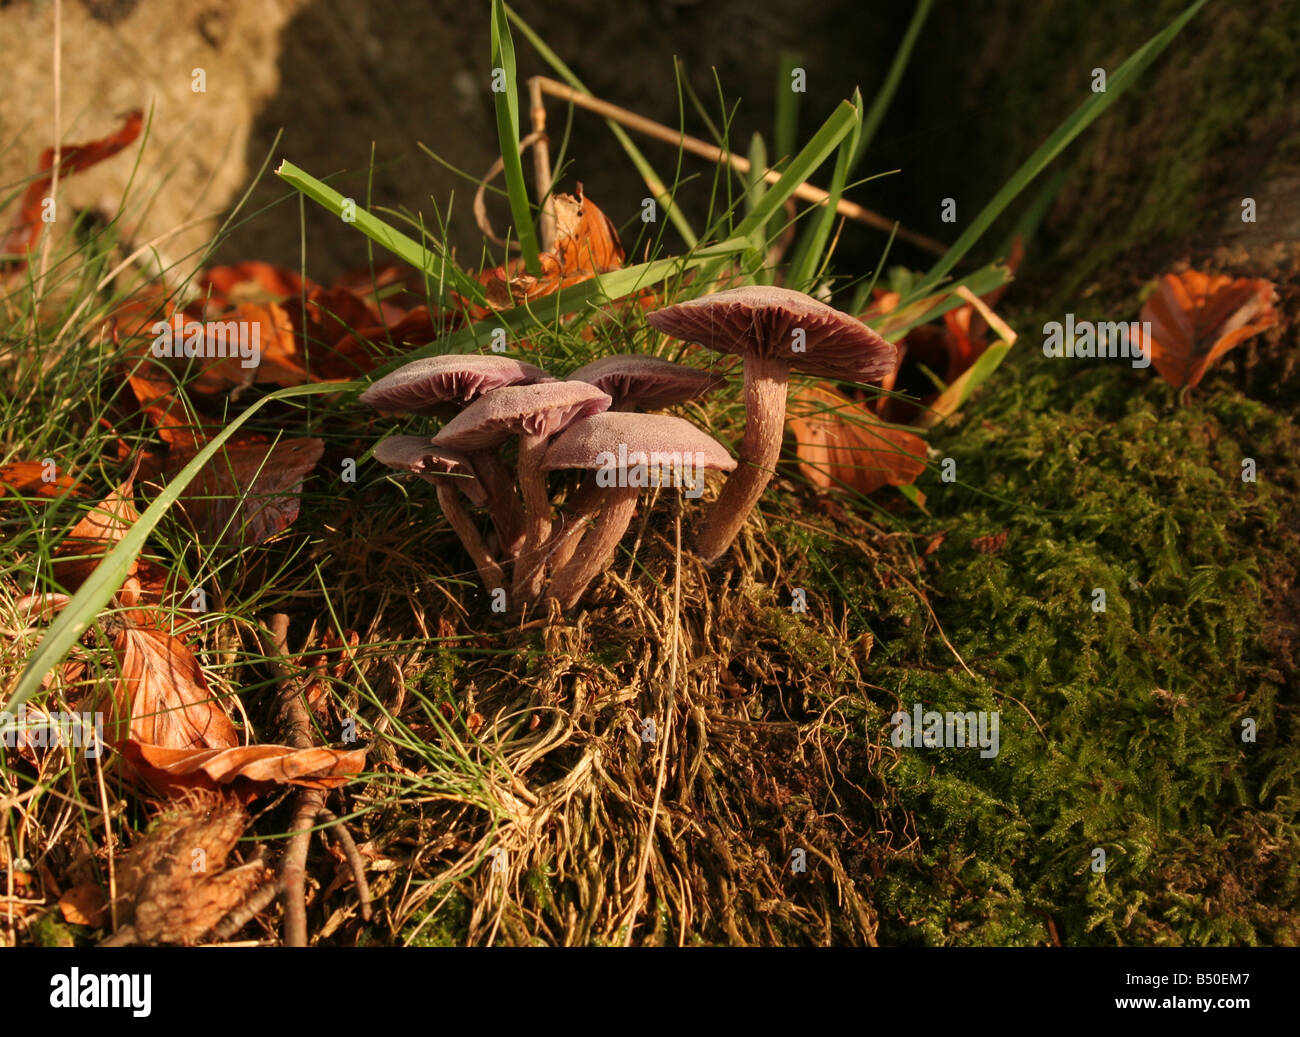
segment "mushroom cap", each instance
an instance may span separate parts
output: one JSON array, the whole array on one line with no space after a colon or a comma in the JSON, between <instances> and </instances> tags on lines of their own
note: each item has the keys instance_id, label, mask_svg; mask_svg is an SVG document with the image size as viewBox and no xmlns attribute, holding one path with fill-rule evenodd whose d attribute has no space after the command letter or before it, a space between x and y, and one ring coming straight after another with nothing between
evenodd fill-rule
<instances>
[{"instance_id":1,"label":"mushroom cap","mask_svg":"<svg viewBox=\"0 0 1300 1037\"><path fill-rule=\"evenodd\" d=\"M677 338L698 343L712 349L737 355L787 360L791 366L825 378L862 382L877 381L897 368L897 348L855 318L800 292L775 286L743 286L670 306L647 315L647 322L656 329ZM804 332L802 344L793 336L796 328Z\"/></svg>"},{"instance_id":2,"label":"mushroom cap","mask_svg":"<svg viewBox=\"0 0 1300 1037\"><path fill-rule=\"evenodd\" d=\"M645 355L628 354L604 357L580 367L568 375L568 380L590 382L613 398L612 410L623 410L625 406L655 410L691 399L709 392L721 384L724 379L705 371Z\"/></svg>"},{"instance_id":3,"label":"mushroom cap","mask_svg":"<svg viewBox=\"0 0 1300 1037\"><path fill-rule=\"evenodd\" d=\"M492 449L511 437L522 435L549 437L579 419L606 410L612 401L607 394L586 382L551 381L539 384L510 386L491 391L476 400L443 427L434 439L435 444L465 451Z\"/></svg>"},{"instance_id":4,"label":"mushroom cap","mask_svg":"<svg viewBox=\"0 0 1300 1037\"><path fill-rule=\"evenodd\" d=\"M551 377L533 365L507 357L477 354L449 354L412 361L375 382L361 394L360 401L383 411L445 416L486 393L501 387L547 381Z\"/></svg>"},{"instance_id":5,"label":"mushroom cap","mask_svg":"<svg viewBox=\"0 0 1300 1037\"><path fill-rule=\"evenodd\" d=\"M486 493L469 458L459 451L436 444L428 437L398 435L389 437L375 446L373 456L387 467L416 474L427 481L434 482L445 479L451 482L477 506L486 503Z\"/></svg>"},{"instance_id":6,"label":"mushroom cap","mask_svg":"<svg viewBox=\"0 0 1300 1037\"><path fill-rule=\"evenodd\" d=\"M392 435L374 447L374 460L402 472L409 472L427 482L451 481L474 504L487 504L487 494L474 469L472 461L458 450L450 450L421 435Z\"/></svg>"},{"instance_id":7,"label":"mushroom cap","mask_svg":"<svg viewBox=\"0 0 1300 1037\"><path fill-rule=\"evenodd\" d=\"M737 463L722 444L690 422L674 416L640 414L624 412L605 412L574 422L551 443L541 465L543 470L621 468L653 463L653 454L670 455L663 463L670 464L672 455L682 459L689 457L694 468L707 468L724 471L732 471Z\"/></svg>"}]
</instances>

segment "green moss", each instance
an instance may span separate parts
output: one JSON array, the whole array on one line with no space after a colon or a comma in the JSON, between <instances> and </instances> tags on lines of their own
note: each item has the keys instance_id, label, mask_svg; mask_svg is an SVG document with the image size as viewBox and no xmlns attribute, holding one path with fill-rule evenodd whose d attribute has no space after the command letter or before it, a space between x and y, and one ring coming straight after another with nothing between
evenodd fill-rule
<instances>
[{"instance_id":1,"label":"green moss","mask_svg":"<svg viewBox=\"0 0 1300 1037\"><path fill-rule=\"evenodd\" d=\"M76 945L76 939L72 927L62 924L56 917L57 912L48 912L39 917L32 925L30 929L31 940L35 945L43 947L72 947Z\"/></svg>"},{"instance_id":2,"label":"green moss","mask_svg":"<svg viewBox=\"0 0 1300 1037\"><path fill-rule=\"evenodd\" d=\"M472 907L471 901L460 892L453 892L444 903L436 897L433 905L416 914L403 930L399 941L401 945L421 947L451 947L464 946L467 938Z\"/></svg>"},{"instance_id":3,"label":"green moss","mask_svg":"<svg viewBox=\"0 0 1300 1037\"><path fill-rule=\"evenodd\" d=\"M1300 765L1291 715L1298 675L1269 650L1267 632L1279 622L1262 587L1271 571L1295 572L1297 427L1212 375L1199 403L1181 409L1153 372L1087 360L1051 362L1026 349L1007 364L957 427L937 432L932 444L957 462L957 483L922 477L933 519L908 524L924 536L947 535L924 563L924 590L969 676L931 628L923 640L891 620L892 592L841 568L837 586L853 588L855 606L901 637L880 636L867 678L902 700L936 710L1000 710L1001 746L994 760L963 749L905 749L887 779L899 805L915 815L920 849L890 861L874 889L885 942L1016 944L1049 941L1048 918L1064 943L1295 943L1297 934ZM892 703L864 703L868 727L885 732ZM1006 531L1005 544L992 554L975 550L971 541ZM1257 460L1259 482L1242 482L1243 457ZM1257 724L1257 741L1242 742L1244 718ZM1105 873L1091 870L1098 848L1106 851ZM1105 612L1094 610L1094 588L1105 591Z\"/></svg>"}]
</instances>

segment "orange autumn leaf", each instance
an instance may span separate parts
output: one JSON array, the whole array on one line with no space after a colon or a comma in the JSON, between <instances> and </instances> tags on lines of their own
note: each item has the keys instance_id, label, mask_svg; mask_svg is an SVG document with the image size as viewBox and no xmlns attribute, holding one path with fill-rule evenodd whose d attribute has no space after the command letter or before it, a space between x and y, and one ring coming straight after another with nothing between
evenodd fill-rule
<instances>
[{"instance_id":1,"label":"orange autumn leaf","mask_svg":"<svg viewBox=\"0 0 1300 1037\"><path fill-rule=\"evenodd\" d=\"M509 268L499 267L484 276L487 302L495 308L507 308L556 291L563 287L585 281L597 273L620 269L625 255L612 221L592 202L584 197L579 183L577 197L564 194L554 196L556 223L556 239L552 250L540 255L541 277L535 277L523 272L522 261L514 261Z\"/></svg>"},{"instance_id":2,"label":"orange autumn leaf","mask_svg":"<svg viewBox=\"0 0 1300 1037\"><path fill-rule=\"evenodd\" d=\"M36 244L44 227L43 208L52 182L55 148L51 147L42 152L38 165L39 176L29 184L25 192L16 218L0 243L0 254L8 253L21 258L0 262L0 270L20 270L25 264L27 255ZM86 169L118 153L137 139L143 125L143 111L135 110L128 114L122 127L115 133L87 143L61 147L59 157L59 176L65 177Z\"/></svg>"},{"instance_id":3,"label":"orange autumn leaf","mask_svg":"<svg viewBox=\"0 0 1300 1037\"><path fill-rule=\"evenodd\" d=\"M298 296L302 291L305 283L311 288L311 283L306 281L296 272L261 261L249 260L229 266L208 268L198 278L198 287L202 296L217 310L224 310L245 302L279 302Z\"/></svg>"},{"instance_id":4,"label":"orange autumn leaf","mask_svg":"<svg viewBox=\"0 0 1300 1037\"><path fill-rule=\"evenodd\" d=\"M107 698L97 705L106 712L105 739L122 753L130 778L153 792L171 797L186 789L231 787L245 799L276 785L291 784L324 789L335 787L363 768L366 750L297 749L281 745L240 745L237 731L211 691L197 660L182 640L158 626L149 613L129 611L128 620L113 639L119 655L121 674Z\"/></svg>"},{"instance_id":5,"label":"orange autumn leaf","mask_svg":"<svg viewBox=\"0 0 1300 1037\"><path fill-rule=\"evenodd\" d=\"M108 552L119 543L139 518L139 514L132 502L135 468L125 481L79 520L54 551L53 572L58 583L66 590L74 590L81 585ZM130 576L135 572L136 564L133 560L127 572Z\"/></svg>"},{"instance_id":6,"label":"orange autumn leaf","mask_svg":"<svg viewBox=\"0 0 1300 1037\"><path fill-rule=\"evenodd\" d=\"M292 785L323 789L335 788L364 768L366 749L338 750L322 747L298 749L283 745L261 744L204 750L168 749L132 740L123 746L123 755L155 788L172 795L185 788L235 786L236 790L248 795L279 785Z\"/></svg>"},{"instance_id":7,"label":"orange autumn leaf","mask_svg":"<svg viewBox=\"0 0 1300 1037\"><path fill-rule=\"evenodd\" d=\"M92 882L74 886L65 891L57 903L64 919L69 924L100 928L109 920L109 908L107 900L99 885Z\"/></svg>"},{"instance_id":8,"label":"orange autumn leaf","mask_svg":"<svg viewBox=\"0 0 1300 1037\"><path fill-rule=\"evenodd\" d=\"M73 496L83 496L84 492L73 478L58 473L57 466L35 461L19 461L0 467L0 498L8 495L24 498L33 497L45 499L56 499L66 494Z\"/></svg>"},{"instance_id":9,"label":"orange autumn leaf","mask_svg":"<svg viewBox=\"0 0 1300 1037\"><path fill-rule=\"evenodd\" d=\"M228 748L239 744L238 733L210 689L201 668L191 651L179 638L155 625L147 614L136 612L129 614L132 621L122 627L114 638L114 647L119 656L120 676L100 706L106 714L105 737L110 744L120 747L129 740L175 749Z\"/></svg>"},{"instance_id":10,"label":"orange autumn leaf","mask_svg":"<svg viewBox=\"0 0 1300 1037\"><path fill-rule=\"evenodd\" d=\"M170 342L165 342L164 355L154 354L153 331L144 332L134 349L137 356L147 355L164 366L191 392L207 395L220 394L254 384L299 385L309 381L292 322L284 306L274 302L241 302L231 310L200 321L188 311L175 311L168 316Z\"/></svg>"},{"instance_id":11,"label":"orange autumn leaf","mask_svg":"<svg viewBox=\"0 0 1300 1037\"><path fill-rule=\"evenodd\" d=\"M140 410L154 426L160 438L169 449L198 451L206 439L220 431L220 425L203 422L189 405L188 397L180 389L175 376L163 361L148 360L129 370L126 376L128 385L140 405ZM150 474L150 464L145 464L146 480Z\"/></svg>"},{"instance_id":12,"label":"orange autumn leaf","mask_svg":"<svg viewBox=\"0 0 1300 1037\"><path fill-rule=\"evenodd\" d=\"M1157 290L1142 307L1140 320L1150 323L1150 342L1144 343L1159 374L1175 388L1196 387L1210 365L1232 348L1276 323L1277 317L1273 307L1274 285L1264 279L1234 279L1227 275L1212 276L1189 270L1181 274L1164 274Z\"/></svg>"},{"instance_id":13,"label":"orange autumn leaf","mask_svg":"<svg viewBox=\"0 0 1300 1037\"><path fill-rule=\"evenodd\" d=\"M925 468L926 446L921 438L907 431L886 426L863 404L844 397L824 384L797 386L790 394L788 427L796 438L800 471L816 486L823 488L840 487L867 494L887 485L909 485Z\"/></svg>"},{"instance_id":14,"label":"orange autumn leaf","mask_svg":"<svg viewBox=\"0 0 1300 1037\"><path fill-rule=\"evenodd\" d=\"M323 440L312 438L283 439L273 444L236 437L223 446L180 495L188 521L206 544L250 545L262 542L284 530L298 518L303 480L320 459L324 448ZM182 451L169 459L171 471L179 471L193 456Z\"/></svg>"}]
</instances>

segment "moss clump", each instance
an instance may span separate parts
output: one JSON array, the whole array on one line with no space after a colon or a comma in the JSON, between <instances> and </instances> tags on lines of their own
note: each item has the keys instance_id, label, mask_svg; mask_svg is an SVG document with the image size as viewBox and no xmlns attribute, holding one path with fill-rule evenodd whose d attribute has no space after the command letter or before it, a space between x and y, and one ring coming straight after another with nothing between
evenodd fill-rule
<instances>
[{"instance_id":1,"label":"moss clump","mask_svg":"<svg viewBox=\"0 0 1300 1037\"><path fill-rule=\"evenodd\" d=\"M897 644L880 644L867 677L909 710L999 710L1001 750L993 760L963 749L902 749L889 778L899 805L917 817L918 846L908 859L889 858L873 890L884 942L983 944L1182 944L1295 943L1300 935L1300 826L1296 826L1300 762L1293 748L1297 670L1270 647L1287 621L1269 581L1297 569L1296 425L1211 377L1202 401L1182 409L1151 372L1081 360L1052 363L1026 349L1002 371L962 423L936 434L933 445L957 462L957 483L922 479L932 516L920 532L945 539L922 563L923 589L966 671L912 604ZM850 561L836 582L855 591L855 610L889 619L889 590L853 573ZM865 722L884 725L895 706L879 700ZM1254 458L1259 481L1242 482L1242 458ZM1242 741L1246 719L1254 721L1256 741ZM1105 850L1105 872L1092 870L1097 849Z\"/></svg>"},{"instance_id":2,"label":"moss clump","mask_svg":"<svg viewBox=\"0 0 1300 1037\"><path fill-rule=\"evenodd\" d=\"M459 892L452 892L445 901L439 899L431 906L417 913L403 930L397 942L399 946L432 947L456 947L465 945L468 932L472 906L471 900Z\"/></svg>"}]
</instances>

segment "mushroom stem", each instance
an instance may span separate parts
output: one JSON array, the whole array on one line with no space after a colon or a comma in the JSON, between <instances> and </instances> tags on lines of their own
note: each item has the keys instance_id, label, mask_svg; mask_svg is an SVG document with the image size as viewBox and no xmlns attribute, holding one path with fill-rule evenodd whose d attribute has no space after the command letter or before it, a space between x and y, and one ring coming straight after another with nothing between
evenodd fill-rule
<instances>
[{"instance_id":1,"label":"mushroom stem","mask_svg":"<svg viewBox=\"0 0 1300 1037\"><path fill-rule=\"evenodd\" d=\"M744 362L744 378L747 424L737 467L729 476L718 499L712 506L697 540L696 549L706 562L713 562L723 554L734 539L773 475L780 452L784 427L790 363L781 359L751 356Z\"/></svg>"},{"instance_id":2,"label":"mushroom stem","mask_svg":"<svg viewBox=\"0 0 1300 1037\"><path fill-rule=\"evenodd\" d=\"M526 601L534 600L540 592L545 560L542 548L550 534L553 514L547 490L547 474L541 467L547 446L547 437L534 434L525 434L520 437L517 470L523 501L525 532L522 553L517 557L513 587L515 594Z\"/></svg>"},{"instance_id":3,"label":"mushroom stem","mask_svg":"<svg viewBox=\"0 0 1300 1037\"><path fill-rule=\"evenodd\" d=\"M594 516L594 511L579 514L562 516L563 526L548 540L547 564L553 574L560 572L571 560Z\"/></svg>"},{"instance_id":4,"label":"mushroom stem","mask_svg":"<svg viewBox=\"0 0 1300 1037\"><path fill-rule=\"evenodd\" d=\"M584 530L600 509L601 496L604 491L596 485L594 475L588 474L567 503L560 519L560 529L552 534L547 546L547 562L552 573L558 573L571 559L581 539L579 532Z\"/></svg>"},{"instance_id":5,"label":"mushroom stem","mask_svg":"<svg viewBox=\"0 0 1300 1037\"><path fill-rule=\"evenodd\" d=\"M472 459L477 473L486 493L489 514L500 541L503 555L509 558L516 558L523 545L525 527L523 512L514 488L514 478L508 467L494 449L473 452Z\"/></svg>"},{"instance_id":6,"label":"mushroom stem","mask_svg":"<svg viewBox=\"0 0 1300 1037\"><path fill-rule=\"evenodd\" d=\"M490 555L477 528L459 501L456 488L445 480L439 480L436 487L437 498L445 516L473 561L484 585L490 593L505 586L504 576L500 568Z\"/></svg>"},{"instance_id":7,"label":"mushroom stem","mask_svg":"<svg viewBox=\"0 0 1300 1037\"><path fill-rule=\"evenodd\" d=\"M634 514L639 487L613 487L608 490L598 519L593 527L583 536L573 557L555 576L548 594L558 599L563 608L572 608L581 597L592 579L604 571L612 561L619 542L626 531Z\"/></svg>"}]
</instances>

